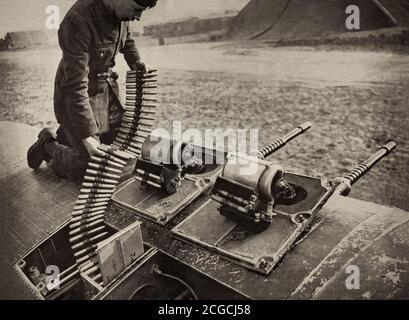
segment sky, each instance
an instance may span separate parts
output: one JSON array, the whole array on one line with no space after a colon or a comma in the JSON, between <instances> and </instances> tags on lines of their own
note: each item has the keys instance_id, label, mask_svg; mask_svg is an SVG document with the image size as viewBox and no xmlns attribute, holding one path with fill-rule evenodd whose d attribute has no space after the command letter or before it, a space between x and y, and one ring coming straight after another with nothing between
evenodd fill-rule
<instances>
[{"instance_id":1,"label":"sky","mask_svg":"<svg viewBox=\"0 0 409 320\"><path fill-rule=\"evenodd\" d=\"M4 37L5 33L9 31L34 30L45 29L45 21L47 16L45 12L47 6L52 5L57 5L60 9L62 18L75 0L1 0L2 6L0 12L0 37ZM154 8L145 12L142 18L143 23L139 23L140 28L144 24L157 23L194 16L201 17L216 14L223 13L227 10L241 10L250 0L159 0L158 5ZM137 25L133 29L139 29Z\"/></svg>"}]
</instances>

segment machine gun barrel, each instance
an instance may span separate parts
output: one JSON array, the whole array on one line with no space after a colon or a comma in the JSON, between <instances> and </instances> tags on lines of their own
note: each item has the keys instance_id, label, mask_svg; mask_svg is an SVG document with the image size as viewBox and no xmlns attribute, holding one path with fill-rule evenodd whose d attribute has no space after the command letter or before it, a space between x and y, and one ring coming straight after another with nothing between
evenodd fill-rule
<instances>
[{"instance_id":1,"label":"machine gun barrel","mask_svg":"<svg viewBox=\"0 0 409 320\"><path fill-rule=\"evenodd\" d=\"M260 159L264 159L270 156L275 152L282 148L284 146L290 141L307 131L312 126L311 122L306 122L304 123L285 135L279 138L270 144L263 148L258 152L258 158Z\"/></svg>"},{"instance_id":2,"label":"machine gun barrel","mask_svg":"<svg viewBox=\"0 0 409 320\"><path fill-rule=\"evenodd\" d=\"M392 152L396 147L396 142L390 141L382 147L375 153L369 158L363 162L354 169L346 176L343 178L341 178L341 182L336 189L336 193L343 195L348 195L352 185L355 183L363 176L372 169L374 165Z\"/></svg>"}]
</instances>

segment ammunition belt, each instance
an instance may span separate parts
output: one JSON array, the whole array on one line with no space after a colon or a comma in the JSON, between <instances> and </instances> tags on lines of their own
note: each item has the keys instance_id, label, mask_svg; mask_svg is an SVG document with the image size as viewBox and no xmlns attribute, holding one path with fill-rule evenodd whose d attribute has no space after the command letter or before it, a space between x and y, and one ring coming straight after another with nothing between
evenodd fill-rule
<instances>
[{"instance_id":1,"label":"ammunition belt","mask_svg":"<svg viewBox=\"0 0 409 320\"><path fill-rule=\"evenodd\" d=\"M99 243L109 237L105 224L106 211L128 160L140 157L143 143L150 133L154 124L156 109L156 99L144 97L156 95L151 89L155 89L156 70L143 75L140 71L128 71L126 79L126 103L125 112L118 135L110 146L101 145L100 149L105 156L93 156L89 161L77 201L73 210L70 225L69 239L78 270L102 287L106 285L102 276L97 258L96 248ZM112 76L107 73L107 77Z\"/></svg>"}]
</instances>

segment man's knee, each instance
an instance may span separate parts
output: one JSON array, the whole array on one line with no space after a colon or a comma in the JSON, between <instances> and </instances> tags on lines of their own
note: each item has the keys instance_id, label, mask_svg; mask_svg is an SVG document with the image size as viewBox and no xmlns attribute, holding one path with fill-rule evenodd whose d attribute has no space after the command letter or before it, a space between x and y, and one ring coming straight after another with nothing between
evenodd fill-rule
<instances>
[{"instance_id":1,"label":"man's knee","mask_svg":"<svg viewBox=\"0 0 409 320\"><path fill-rule=\"evenodd\" d=\"M82 180L86 170L88 162L90 157L86 151L81 149L68 147L57 142L54 148L53 155L50 164L56 174L61 177L76 181Z\"/></svg>"}]
</instances>

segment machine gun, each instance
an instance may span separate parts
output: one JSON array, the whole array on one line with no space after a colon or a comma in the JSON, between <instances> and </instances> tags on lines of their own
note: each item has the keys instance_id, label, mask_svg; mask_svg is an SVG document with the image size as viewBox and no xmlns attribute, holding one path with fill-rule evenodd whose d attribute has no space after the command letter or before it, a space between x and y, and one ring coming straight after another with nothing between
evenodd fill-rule
<instances>
[{"instance_id":1,"label":"machine gun","mask_svg":"<svg viewBox=\"0 0 409 320\"><path fill-rule=\"evenodd\" d=\"M224 167L223 172L217 179L211 193L211 198L220 204L218 210L222 215L241 222L246 222L249 226L258 224L267 228L277 214L273 209L276 204L284 204L289 205L305 199L306 191L294 185L289 184L284 177L285 172L282 166L275 162L269 162L264 159L283 146L289 141L310 128L311 124L306 123L261 150L256 158L245 155L230 157ZM389 142L367 160L358 166L345 177L336 179L331 183L330 194L334 192L345 196L349 194L352 185L368 172L374 165L387 155L396 147L396 143ZM248 175L239 174L244 162L247 165L253 165L256 169L254 174Z\"/></svg>"},{"instance_id":2,"label":"machine gun","mask_svg":"<svg viewBox=\"0 0 409 320\"><path fill-rule=\"evenodd\" d=\"M163 225L167 223L185 207L204 192L213 186L223 167L219 162L221 158L230 165L237 157L233 155L229 156L223 151L190 144L186 142L173 140L168 138L151 135L144 142L141 148L141 156L137 161L134 172L134 178L122 187L113 196L114 203L131 210L159 224ZM287 143L310 128L311 123L305 123L283 137L276 140L259 151L258 155L261 159L270 155L281 148ZM264 210L267 212L266 216L273 214L271 205ZM279 188L286 188L284 180L280 180ZM218 178L218 184L222 183L222 179ZM201 159L206 159L204 164ZM292 188L287 184L288 189Z\"/></svg>"},{"instance_id":3,"label":"machine gun","mask_svg":"<svg viewBox=\"0 0 409 320\"><path fill-rule=\"evenodd\" d=\"M181 189L183 177L188 173L201 173L206 169L202 160L195 156L195 148L193 145L180 141L169 139L162 137L150 136L143 142L141 157L137 162L135 169L136 179L143 184L147 184L154 187L162 189L162 191L169 195L176 193ZM158 155L153 155L154 150L158 151Z\"/></svg>"},{"instance_id":4,"label":"machine gun","mask_svg":"<svg viewBox=\"0 0 409 320\"><path fill-rule=\"evenodd\" d=\"M114 204L131 211L161 225L165 225L188 205L212 186L222 167L215 159L225 159L225 152L188 143L150 134L141 145L141 153L136 163L133 178L121 186L112 197ZM214 159L208 163L204 164L201 159Z\"/></svg>"},{"instance_id":5,"label":"machine gun","mask_svg":"<svg viewBox=\"0 0 409 320\"><path fill-rule=\"evenodd\" d=\"M383 146L375 153L369 158L363 162L350 172L347 176L334 179L334 184L336 187L334 192L340 195L344 196L348 196L351 190L353 184L354 184L375 166L375 164L391 153L396 147L396 142L390 141Z\"/></svg>"},{"instance_id":6,"label":"machine gun","mask_svg":"<svg viewBox=\"0 0 409 320\"><path fill-rule=\"evenodd\" d=\"M393 151L396 146L396 142L390 141L382 147L368 159L359 165L344 177L331 180L323 178L319 178L286 171L277 163L266 160L267 156L285 143L273 144L261 150L257 158L244 155L235 155L229 158L215 184L212 190L210 199L172 230L173 234L181 239L207 248L218 253L223 257L245 267L264 274L269 274L280 260L296 243L308 226L312 225L314 219L320 210L333 195L348 195L352 186L371 169L374 165ZM239 174L244 162L248 167L250 163L257 169L251 174ZM284 137L283 142L303 131L301 127Z\"/></svg>"},{"instance_id":7,"label":"machine gun","mask_svg":"<svg viewBox=\"0 0 409 320\"><path fill-rule=\"evenodd\" d=\"M311 128L311 122L306 122L282 137L276 140L262 149L258 153L258 158L252 157L245 155L234 155L230 156L225 165L222 174L218 177L214 186L211 192L211 198L221 204L218 210L224 216L240 220L248 220L248 222L261 223L259 222L271 223L273 218L276 214L273 210L275 199L282 198L290 199L295 196L295 189L284 180L284 169L277 163L264 160L283 147L290 141L302 134ZM248 175L239 174L245 166L254 168L255 173Z\"/></svg>"}]
</instances>

